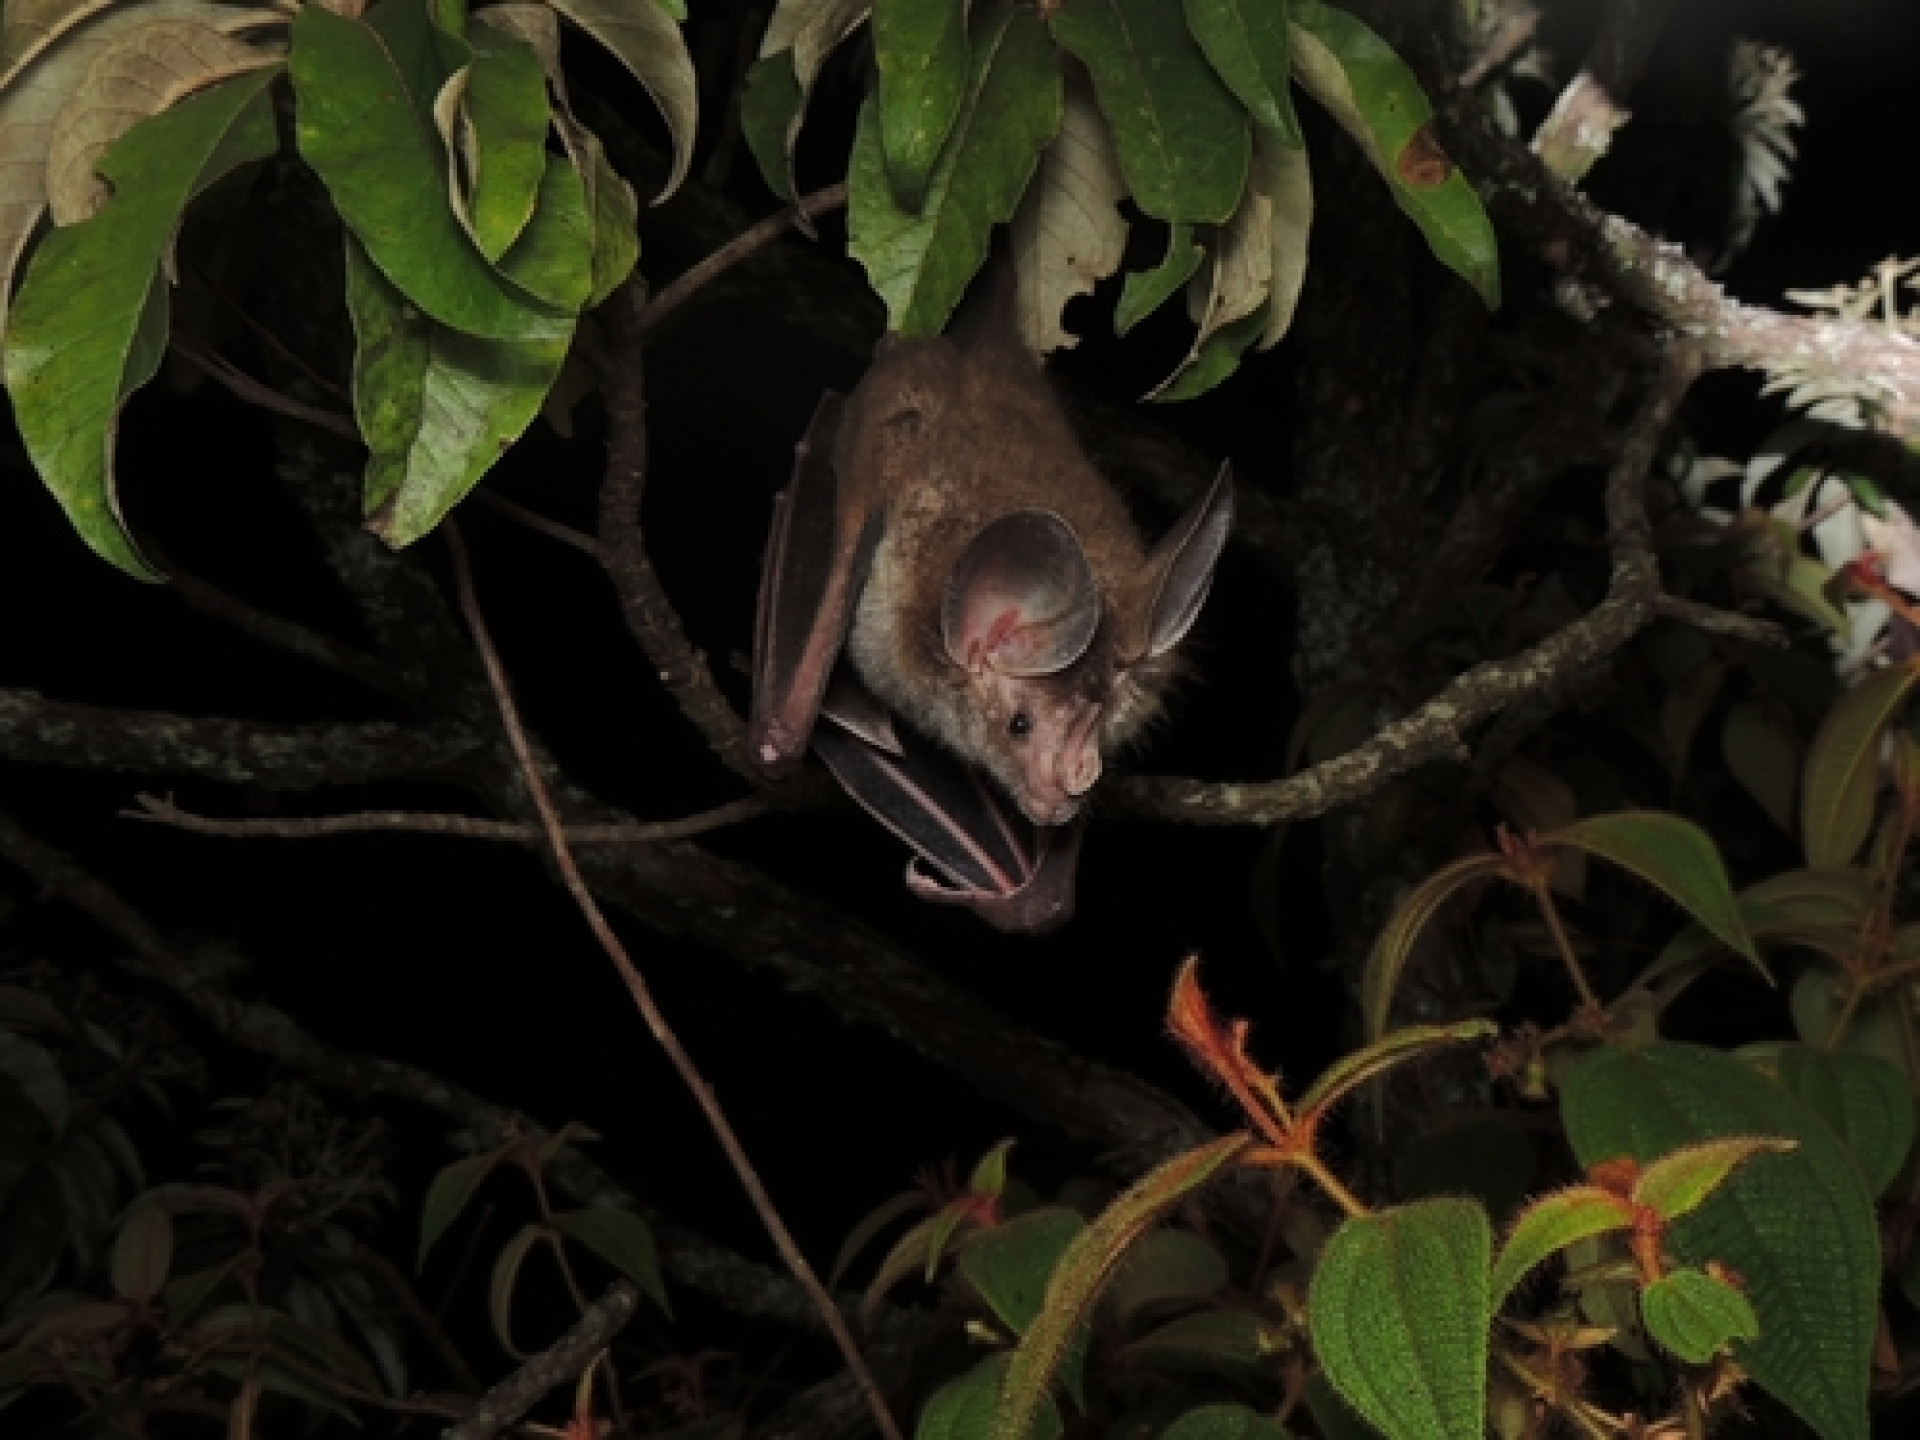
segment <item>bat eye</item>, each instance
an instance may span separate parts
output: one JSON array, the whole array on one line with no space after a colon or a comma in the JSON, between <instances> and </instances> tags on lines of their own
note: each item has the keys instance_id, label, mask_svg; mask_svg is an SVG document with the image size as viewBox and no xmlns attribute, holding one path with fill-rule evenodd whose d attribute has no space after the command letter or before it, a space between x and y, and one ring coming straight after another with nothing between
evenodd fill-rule
<instances>
[{"instance_id":1,"label":"bat eye","mask_svg":"<svg viewBox=\"0 0 1920 1440\"><path fill-rule=\"evenodd\" d=\"M1032 720L1028 713L1023 710L1014 713L1007 722L1007 733L1016 740L1026 738L1032 731Z\"/></svg>"}]
</instances>

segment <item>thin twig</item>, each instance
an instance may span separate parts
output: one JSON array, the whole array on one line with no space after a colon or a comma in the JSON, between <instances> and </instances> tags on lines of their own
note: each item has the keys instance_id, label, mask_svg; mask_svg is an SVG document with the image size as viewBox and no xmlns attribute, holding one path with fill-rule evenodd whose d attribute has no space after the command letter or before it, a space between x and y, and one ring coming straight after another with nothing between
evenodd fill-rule
<instances>
[{"instance_id":1,"label":"thin twig","mask_svg":"<svg viewBox=\"0 0 1920 1440\"><path fill-rule=\"evenodd\" d=\"M653 295L640 314L637 324L638 336L643 340L655 330L663 319L700 288L767 245L793 225L808 230L813 219L845 205L849 188L844 181L804 195L793 205L757 223L711 253Z\"/></svg>"},{"instance_id":2,"label":"thin twig","mask_svg":"<svg viewBox=\"0 0 1920 1440\"><path fill-rule=\"evenodd\" d=\"M602 557L602 548L594 537L524 507L483 486L473 492L473 498L481 504L498 512L519 524L553 539L583 551L597 560Z\"/></svg>"},{"instance_id":3,"label":"thin twig","mask_svg":"<svg viewBox=\"0 0 1920 1440\"><path fill-rule=\"evenodd\" d=\"M142 547L154 565L166 575L173 589L192 607L222 621L257 640L345 674L377 692L390 693L395 689L393 678L374 657L347 644L260 609L182 569L143 536Z\"/></svg>"},{"instance_id":4,"label":"thin twig","mask_svg":"<svg viewBox=\"0 0 1920 1440\"><path fill-rule=\"evenodd\" d=\"M364 443L357 427L349 416L310 405L283 394L244 373L220 356L203 350L181 337L175 337L172 348L176 354L222 385L243 401L314 425L356 444Z\"/></svg>"},{"instance_id":5,"label":"thin twig","mask_svg":"<svg viewBox=\"0 0 1920 1440\"><path fill-rule=\"evenodd\" d=\"M493 1387L466 1417L443 1431L443 1440L489 1440L517 1421L548 1392L574 1378L595 1361L634 1315L639 1299L636 1287L625 1281L615 1282L552 1347L532 1357L502 1383Z\"/></svg>"},{"instance_id":6,"label":"thin twig","mask_svg":"<svg viewBox=\"0 0 1920 1440\"><path fill-rule=\"evenodd\" d=\"M1280 781L1216 784L1165 776L1120 777L1102 794L1102 809L1108 813L1209 824L1265 824L1316 816L1376 792L1387 780L1434 760L1463 757L1466 733L1476 724L1613 654L1653 619L1661 591L1641 486L1662 434L1700 366L1700 347L1680 341L1630 426L1628 438L1608 479L1605 498L1614 569L1608 595L1592 612L1517 655L1481 664L1457 677L1437 695L1351 751Z\"/></svg>"},{"instance_id":7,"label":"thin twig","mask_svg":"<svg viewBox=\"0 0 1920 1440\"><path fill-rule=\"evenodd\" d=\"M1679 622L1708 633L1774 647L1788 647L1792 639L1785 627L1775 622L1722 609L1662 592L1655 602L1656 611L1661 617Z\"/></svg>"},{"instance_id":8,"label":"thin twig","mask_svg":"<svg viewBox=\"0 0 1920 1440\"><path fill-rule=\"evenodd\" d=\"M668 1021L580 873L509 690L507 679L480 610L465 547L456 526L449 522L445 529L453 560L460 607L468 624L530 799L542 822L555 864L588 925L615 966L646 1023L699 1106L792 1275L808 1293L867 1400L884 1440L901 1440L901 1434L838 1309L789 1232L718 1101Z\"/></svg>"},{"instance_id":9,"label":"thin twig","mask_svg":"<svg viewBox=\"0 0 1920 1440\"><path fill-rule=\"evenodd\" d=\"M546 837L540 825L445 813L406 811L366 811L321 817L226 819L181 810L171 799L143 793L135 797L138 808L121 811L124 818L166 825L198 834L228 838L306 839L369 832L408 832L538 844ZM772 803L759 796L749 796L678 820L574 826L564 832L571 843L583 845L653 843L686 839L767 814Z\"/></svg>"},{"instance_id":10,"label":"thin twig","mask_svg":"<svg viewBox=\"0 0 1920 1440\"><path fill-rule=\"evenodd\" d=\"M1458 84L1467 89L1475 88L1491 73L1502 66L1530 42L1538 27L1541 17L1538 9L1528 6L1504 20L1481 53L1460 75Z\"/></svg>"}]
</instances>

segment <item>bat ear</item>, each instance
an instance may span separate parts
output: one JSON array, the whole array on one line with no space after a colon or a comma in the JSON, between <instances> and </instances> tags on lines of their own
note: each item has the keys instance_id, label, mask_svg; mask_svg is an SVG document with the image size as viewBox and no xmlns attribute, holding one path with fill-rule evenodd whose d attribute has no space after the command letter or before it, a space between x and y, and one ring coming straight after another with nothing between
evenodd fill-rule
<instances>
[{"instance_id":1,"label":"bat ear","mask_svg":"<svg viewBox=\"0 0 1920 1440\"><path fill-rule=\"evenodd\" d=\"M1010 512L982 528L964 550L949 578L942 610L943 639L950 659L967 668L980 658L1004 674L1021 677L1058 673L1085 654L1099 625L1101 605L1092 570L1077 535L1059 515L1038 509Z\"/></svg>"},{"instance_id":2,"label":"bat ear","mask_svg":"<svg viewBox=\"0 0 1920 1440\"><path fill-rule=\"evenodd\" d=\"M1215 568L1233 523L1233 499L1230 466L1224 463L1206 494L1188 510L1156 547L1148 562L1150 595L1145 653L1149 657L1167 653L1183 639L1196 619L1209 592Z\"/></svg>"}]
</instances>

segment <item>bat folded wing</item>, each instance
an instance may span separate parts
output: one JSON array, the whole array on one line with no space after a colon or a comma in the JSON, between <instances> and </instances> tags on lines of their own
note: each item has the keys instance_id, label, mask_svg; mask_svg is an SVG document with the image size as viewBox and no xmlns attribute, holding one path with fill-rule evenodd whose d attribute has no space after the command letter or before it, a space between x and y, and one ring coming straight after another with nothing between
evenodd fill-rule
<instances>
[{"instance_id":1,"label":"bat folded wing","mask_svg":"<svg viewBox=\"0 0 1920 1440\"><path fill-rule=\"evenodd\" d=\"M1016 812L978 771L961 763L905 727L881 726L874 717L886 713L843 668L835 677L811 745L852 798L915 851L906 876L909 889L922 899L967 907L998 929L1028 933L1048 931L1071 919L1081 826L1036 827Z\"/></svg>"}]
</instances>

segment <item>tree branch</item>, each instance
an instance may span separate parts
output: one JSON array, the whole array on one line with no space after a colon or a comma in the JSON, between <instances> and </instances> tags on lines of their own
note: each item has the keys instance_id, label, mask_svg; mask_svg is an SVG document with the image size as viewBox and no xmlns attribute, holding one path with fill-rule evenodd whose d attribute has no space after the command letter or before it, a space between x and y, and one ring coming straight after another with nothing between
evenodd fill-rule
<instances>
[{"instance_id":1,"label":"tree branch","mask_svg":"<svg viewBox=\"0 0 1920 1440\"><path fill-rule=\"evenodd\" d=\"M323 723L288 726L226 718L188 717L159 712L119 709L50 700L27 690L0 690L0 758L35 764L190 776L284 791L297 791L400 777L422 778L445 772L481 748L482 737L467 726L448 721L406 726L385 722Z\"/></svg>"},{"instance_id":2,"label":"tree branch","mask_svg":"<svg viewBox=\"0 0 1920 1440\"><path fill-rule=\"evenodd\" d=\"M1536 133L1532 148L1547 168L1569 182L1577 182L1608 149L1613 133L1631 117L1623 104L1643 72L1676 0L1611 0L1578 74L1567 86Z\"/></svg>"},{"instance_id":3,"label":"tree branch","mask_svg":"<svg viewBox=\"0 0 1920 1440\"><path fill-rule=\"evenodd\" d=\"M136 797L137 808L120 812L126 818L165 825L198 834L228 838L307 839L370 832L410 832L532 844L544 840L544 833L538 825L454 814L408 811L365 811L342 815L285 819L226 819L204 816L180 809L171 799L143 794ZM686 839L765 815L773 806L763 797L751 796L682 819L571 827L565 832L570 843L621 845Z\"/></svg>"},{"instance_id":4,"label":"tree branch","mask_svg":"<svg viewBox=\"0 0 1920 1440\"><path fill-rule=\"evenodd\" d=\"M518 1420L548 1392L574 1379L594 1363L636 1311L639 1296L633 1284L618 1280L604 1293L554 1345L532 1357L504 1381L492 1388L466 1417L443 1431L443 1440L490 1440Z\"/></svg>"},{"instance_id":5,"label":"tree branch","mask_svg":"<svg viewBox=\"0 0 1920 1440\"><path fill-rule=\"evenodd\" d=\"M1663 432L1700 367L1697 346L1677 346L1630 428L1628 439L1608 479L1605 496L1614 571L1607 596L1592 612L1518 655L1473 667L1412 713L1387 726L1358 748L1282 781L1246 784L1212 784L1170 777L1124 777L1103 794L1103 811L1204 824L1266 824L1312 817L1372 793L1391 778L1433 760L1464 758L1467 732L1478 723L1611 655L1654 617L1661 590L1641 488Z\"/></svg>"}]
</instances>

